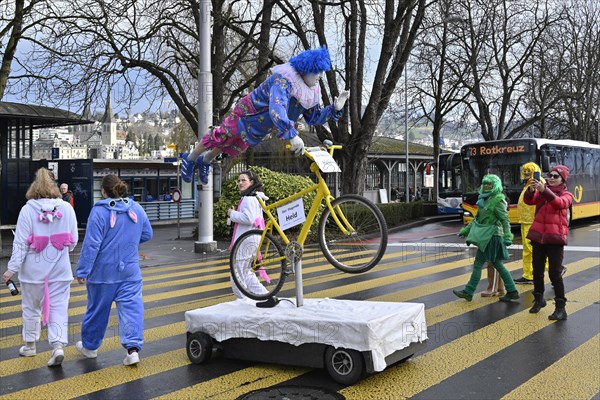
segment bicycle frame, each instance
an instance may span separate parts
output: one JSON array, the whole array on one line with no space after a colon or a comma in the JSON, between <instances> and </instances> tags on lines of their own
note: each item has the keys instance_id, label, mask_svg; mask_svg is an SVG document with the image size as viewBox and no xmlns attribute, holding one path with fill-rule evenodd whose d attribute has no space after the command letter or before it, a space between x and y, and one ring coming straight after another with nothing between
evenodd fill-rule
<instances>
[{"instance_id":1,"label":"bicycle frame","mask_svg":"<svg viewBox=\"0 0 600 400\"><path fill-rule=\"evenodd\" d=\"M263 242L266 232L272 233L274 228L286 246L291 242L282 229L273 215L271 211L285 204L300 198L312 192L316 192L316 196L298 236L297 242L303 246L312 225L318 213L319 209L323 203L329 210L334 220L340 229L345 234L349 234L354 230L343 214L341 209L333 209L331 202L336 199L332 195L317 165L309 151L305 151L305 156L313 161L310 167L310 171L316 175L317 182L310 187L276 202L268 205L260 198L257 199L267 218L265 228L261 237L261 243ZM263 262L259 256L261 246L258 246L254 264L254 270L258 269ZM343 148L338 145L329 146L329 153L333 156L333 150ZM280 262L281 258L267 261L268 262Z\"/></svg>"}]
</instances>

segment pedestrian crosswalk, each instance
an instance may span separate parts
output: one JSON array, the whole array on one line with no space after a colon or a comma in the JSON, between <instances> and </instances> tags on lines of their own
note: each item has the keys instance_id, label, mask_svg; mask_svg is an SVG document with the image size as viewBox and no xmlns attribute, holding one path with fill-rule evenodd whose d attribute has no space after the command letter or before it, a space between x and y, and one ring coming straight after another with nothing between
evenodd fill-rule
<instances>
[{"instance_id":1,"label":"pedestrian crosswalk","mask_svg":"<svg viewBox=\"0 0 600 400\"><path fill-rule=\"evenodd\" d=\"M106 336L96 359L83 359L73 345L80 337L80 326L86 305L85 286L73 283L70 302L69 341L62 367L49 369L46 364L51 352L43 332L36 357L18 357L18 349L22 344L21 332L20 299L4 291L0 298L0 399L59 399L75 398L98 399L203 399L235 399L255 390L280 385L313 386L323 387L349 399L454 398L593 398L599 396L600 386L600 320L600 261L596 253L570 251L565 260L569 320L560 322L548 321L547 316L554 308L552 300L538 315L528 313L532 299L531 286L519 286L522 298L516 303L500 303L497 298L474 297L472 302L456 299L450 290L463 287L469 277L473 259L468 250L459 247L432 251L416 248L390 247L378 267L366 273L354 275L344 274L329 265L317 250L307 249L303 260L304 296L308 298L332 298L394 302L419 302L425 304L429 338L426 349L407 362L391 366L348 387L333 382L324 371L278 365L251 363L217 357L202 365L190 364L185 351L185 311L233 300L226 258L144 269L145 341L140 363L133 368L121 365L125 352L119 342L116 314L112 316ZM294 280L290 278L279 295L294 298ZM519 276L521 264L517 259L505 263L514 276ZM552 299L552 287L547 285L546 299Z\"/></svg>"}]
</instances>

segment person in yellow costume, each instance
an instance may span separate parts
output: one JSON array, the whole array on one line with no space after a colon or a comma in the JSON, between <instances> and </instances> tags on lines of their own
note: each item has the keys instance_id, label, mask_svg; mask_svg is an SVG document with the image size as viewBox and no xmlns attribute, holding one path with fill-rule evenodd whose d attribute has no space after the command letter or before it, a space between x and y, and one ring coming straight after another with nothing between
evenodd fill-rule
<instances>
[{"instance_id":1,"label":"person in yellow costume","mask_svg":"<svg viewBox=\"0 0 600 400\"><path fill-rule=\"evenodd\" d=\"M545 180L541 176L541 169L535 162L529 162L521 166L521 177L524 187L519 198L517 208L518 216L521 229L522 247L522 254L523 276L513 281L517 284L533 284L532 249L531 241L526 238L535 216L536 206L529 205L524 202L524 194L529 187L533 179L534 172L540 172L540 181L545 184ZM566 267L563 266L562 275L566 271ZM546 260L546 272L548 269L548 263Z\"/></svg>"}]
</instances>

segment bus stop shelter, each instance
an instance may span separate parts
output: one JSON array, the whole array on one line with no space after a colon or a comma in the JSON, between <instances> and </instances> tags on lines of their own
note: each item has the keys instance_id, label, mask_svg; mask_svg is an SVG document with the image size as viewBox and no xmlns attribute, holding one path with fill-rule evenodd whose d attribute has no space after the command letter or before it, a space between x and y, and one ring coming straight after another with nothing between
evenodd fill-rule
<instances>
[{"instance_id":1,"label":"bus stop shelter","mask_svg":"<svg viewBox=\"0 0 600 400\"><path fill-rule=\"evenodd\" d=\"M33 144L33 130L48 127L54 127L94 123L74 113L56 108L9 102L0 102L0 239L0 252L2 251L1 234L3 230L14 229L19 211L26 201L25 194L37 169L42 166L39 161L32 160Z\"/></svg>"}]
</instances>

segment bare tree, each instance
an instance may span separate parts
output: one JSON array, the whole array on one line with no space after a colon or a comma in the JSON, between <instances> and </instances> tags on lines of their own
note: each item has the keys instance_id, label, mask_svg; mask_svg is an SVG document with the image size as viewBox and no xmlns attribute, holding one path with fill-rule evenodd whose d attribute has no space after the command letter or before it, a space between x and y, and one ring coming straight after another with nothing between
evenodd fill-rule
<instances>
[{"instance_id":1,"label":"bare tree","mask_svg":"<svg viewBox=\"0 0 600 400\"><path fill-rule=\"evenodd\" d=\"M8 79L10 75L12 64L15 59L18 44L26 33L35 30L39 21L35 19L40 13L36 11L36 8L42 8L46 4L45 0L32 0L26 5L24 0L16 0L13 2L6 1L0 3L0 53L2 54L0 68L0 100L4 97ZM41 12L42 18L44 18L44 12Z\"/></svg>"},{"instance_id":2,"label":"bare tree","mask_svg":"<svg viewBox=\"0 0 600 400\"><path fill-rule=\"evenodd\" d=\"M556 132L564 137L598 143L598 121L600 114L600 104L598 100L600 96L600 7L597 2L589 1L567 3L561 10L560 18L548 35L548 40L551 45L551 50L545 53L552 57L552 63L544 63L540 73L552 76L557 82L555 101L552 109L547 118Z\"/></svg>"},{"instance_id":3,"label":"bare tree","mask_svg":"<svg viewBox=\"0 0 600 400\"><path fill-rule=\"evenodd\" d=\"M351 89L348 113L338 124L331 124L331 134L335 142L344 144L344 192L362 192L368 148L376 127L401 76L425 9L425 0L371 2L355 0L333 3L312 0L308 8L305 1L271 0L262 4L238 0L212 0L213 28L212 71L213 75L215 120L219 120L235 101L262 80L270 65L285 61L277 54L293 55L296 51L326 44L334 56L341 54L343 62L327 74L327 86L322 87L326 105L345 85ZM24 72L10 76L12 93L34 93L59 105L82 110L88 104L102 104L108 88L117 86L115 104L126 104L126 109L143 99L150 103L156 103L167 97L171 99L193 130L197 133L196 97L199 9L196 0L82 0L75 2L56 2L49 4L48 19L38 22L39 33L31 38L34 44L21 63ZM378 57L369 96L363 96L368 61L367 48ZM327 43L331 32L339 33L340 43ZM319 135L327 135L321 129Z\"/></svg>"},{"instance_id":4,"label":"bare tree","mask_svg":"<svg viewBox=\"0 0 600 400\"><path fill-rule=\"evenodd\" d=\"M327 73L327 81L332 98L337 96L339 88L344 86L350 89L350 96L347 115L336 124L330 124L332 136L335 142L345 146L341 156L343 165L342 193L362 193L364 186L368 151L372 138L402 75L425 12L425 0L392 1L388 0L374 3L363 1L350 0L339 4L311 1L315 32L321 45L327 45L326 27L332 26L328 22L342 19L343 24L340 28L340 35L344 40L340 47L343 55L345 69L336 68ZM369 63L367 48L378 60L373 62L374 72L369 96L365 94L366 73ZM326 134L320 131L321 139Z\"/></svg>"},{"instance_id":5,"label":"bare tree","mask_svg":"<svg viewBox=\"0 0 600 400\"><path fill-rule=\"evenodd\" d=\"M414 94L413 100L420 110L420 114L433 125L432 133L434 154L434 160L439 160L441 132L445 122L447 122L454 109L467 99L468 92L461 82L466 79L468 69L466 64L457 62L456 54L461 54L457 36L452 28L462 23L462 19L455 14L452 8L452 2L448 0L431 2L415 47L413 62L409 65L414 66L416 78L411 80L412 84L410 89ZM437 197L437 185L434 186L433 198ZM436 175L440 168L435 168Z\"/></svg>"},{"instance_id":6,"label":"bare tree","mask_svg":"<svg viewBox=\"0 0 600 400\"><path fill-rule=\"evenodd\" d=\"M154 105L168 99L172 100L194 131L198 132L196 111L197 95L199 8L196 0L169 1L157 0L82 0L75 2L55 2L49 6L48 19L38 22L39 34L30 39L35 43L21 62L23 73L11 75L13 93L34 93L58 106L82 110L86 105L103 103L107 90L114 86L115 103L130 108L141 101ZM255 14L249 2L213 0L213 68L215 121L251 85L239 71L255 71L255 37L258 33L260 13ZM246 21L239 20L241 15L255 15L254 19Z\"/></svg>"},{"instance_id":7,"label":"bare tree","mask_svg":"<svg viewBox=\"0 0 600 400\"><path fill-rule=\"evenodd\" d=\"M464 31L461 35L464 55L464 63L470 67L469 76L461 83L470 91L470 97L465 103L480 126L482 136L486 140L509 138L532 125L541 118L540 114L530 115L526 119L520 114L527 94L525 82L531 71L531 61L538 43L545 32L553 21L548 4L541 2L494 0L461 0L457 5L465 17L461 26Z\"/></svg>"}]
</instances>

